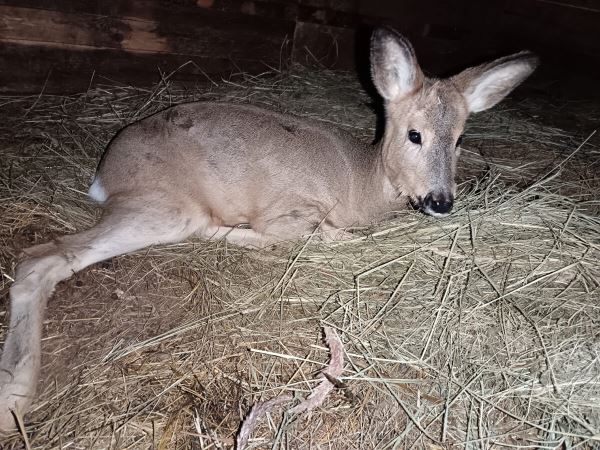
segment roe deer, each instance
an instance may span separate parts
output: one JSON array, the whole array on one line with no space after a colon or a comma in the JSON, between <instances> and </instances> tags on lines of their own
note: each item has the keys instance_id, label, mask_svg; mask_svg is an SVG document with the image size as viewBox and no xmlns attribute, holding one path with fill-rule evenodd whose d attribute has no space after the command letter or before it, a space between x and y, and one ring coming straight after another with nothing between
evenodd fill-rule
<instances>
[{"instance_id":1,"label":"roe deer","mask_svg":"<svg viewBox=\"0 0 600 450\"><path fill-rule=\"evenodd\" d=\"M93 263L151 245L178 242L195 233L209 239L222 238L237 244L259 247L283 240L298 238L316 231L325 239L346 238L346 228L379 220L389 213L412 204L430 215L441 216L450 213L455 193L455 165L460 150L458 144L468 114L491 108L527 77L537 65L537 58L529 52L522 52L468 69L448 79L426 78L420 69L410 42L392 29L377 29L371 41L371 69L374 84L385 105L385 129L382 139L372 146L359 142L344 132L316 121L285 115L246 105L198 102L174 106L122 129L110 143L88 194L104 208L101 220L91 229L26 249L10 290L10 319L0 363L0 430L15 428L13 411L24 415L33 399L40 368L42 320L46 304L57 283ZM238 228L239 224L248 224L250 228Z\"/></svg>"}]
</instances>

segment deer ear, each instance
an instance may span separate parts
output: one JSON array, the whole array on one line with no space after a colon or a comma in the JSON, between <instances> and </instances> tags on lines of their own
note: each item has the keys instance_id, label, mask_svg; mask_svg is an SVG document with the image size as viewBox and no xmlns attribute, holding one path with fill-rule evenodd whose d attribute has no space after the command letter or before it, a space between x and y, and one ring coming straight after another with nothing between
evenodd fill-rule
<instances>
[{"instance_id":1,"label":"deer ear","mask_svg":"<svg viewBox=\"0 0 600 450\"><path fill-rule=\"evenodd\" d=\"M465 97L470 112L474 113L488 109L497 104L532 73L539 63L538 57L531 52L523 51L491 62L467 69L455 76L451 79Z\"/></svg>"},{"instance_id":2,"label":"deer ear","mask_svg":"<svg viewBox=\"0 0 600 450\"><path fill-rule=\"evenodd\" d=\"M379 93L386 101L391 101L399 98L421 87L423 83L424 76L417 62L413 47L408 40L394 30L386 28L379 28L374 31L371 41L371 70L373 82Z\"/></svg>"}]
</instances>

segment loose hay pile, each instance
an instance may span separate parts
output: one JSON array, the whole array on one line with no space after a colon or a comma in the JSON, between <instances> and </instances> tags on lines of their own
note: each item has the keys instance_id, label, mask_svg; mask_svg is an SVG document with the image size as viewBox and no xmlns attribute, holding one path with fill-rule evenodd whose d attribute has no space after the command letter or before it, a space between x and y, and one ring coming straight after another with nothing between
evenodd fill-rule
<instances>
[{"instance_id":1,"label":"loose hay pile","mask_svg":"<svg viewBox=\"0 0 600 450\"><path fill-rule=\"evenodd\" d=\"M586 135L541 125L531 114L540 103L512 103L472 118L467 134L456 210L448 219L432 219L410 211L376 228L359 230L354 241L325 245L309 240L266 251L249 251L221 242L197 241L148 249L92 266L58 287L46 318L41 393L26 428L28 443L17 434L4 440L1 448L199 448L232 448L239 425L253 403L287 393L304 399L320 381L319 374L329 356L320 331L324 325L336 329L344 345L346 364L340 381L347 387L333 391L322 408L293 418L274 413L255 430L247 448L409 449L414 448L597 448L600 444L600 288L600 221L598 217L598 149L593 138L578 150ZM19 249L92 225L98 213L84 195L100 155L112 135L124 125L170 105L195 99L213 99L253 103L335 123L364 138L374 136L371 100L351 76L326 72L300 72L208 84L191 92L166 83L151 91L115 86L94 89L81 96L3 97L1 101L0 186L2 296L5 300ZM0 317L6 333L6 300Z\"/></svg>"}]
</instances>

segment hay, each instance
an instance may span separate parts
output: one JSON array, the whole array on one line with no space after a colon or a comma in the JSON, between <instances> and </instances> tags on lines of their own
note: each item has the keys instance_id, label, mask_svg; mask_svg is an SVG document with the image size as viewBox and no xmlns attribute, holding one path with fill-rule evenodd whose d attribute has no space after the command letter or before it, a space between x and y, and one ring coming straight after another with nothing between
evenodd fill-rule
<instances>
[{"instance_id":1,"label":"hay","mask_svg":"<svg viewBox=\"0 0 600 450\"><path fill-rule=\"evenodd\" d=\"M600 238L597 135L580 147L592 131L546 126L531 113L547 106L537 99L510 103L473 118L468 127L460 174L460 193L455 213L441 221L408 211L376 228L359 230L355 240L335 244L295 243L268 251L249 251L221 242L196 241L152 248L95 265L58 287L45 321L43 368L38 400L25 425L31 448L232 448L238 427L252 404L284 394L305 398L317 384L329 350L320 342L323 325L336 329L344 345L346 365L339 380L352 395L335 389L321 408L290 422L275 414L255 430L247 448L432 449L449 447L596 448L600 440L599 283ZM123 125L174 103L202 99L248 102L337 124L364 139L374 136L372 101L350 74L300 71L207 84L192 90L166 83L149 90L106 85L77 96L2 97L0 153L0 259L2 295L6 299L19 248L92 225L98 212L83 195L107 141ZM23 448L22 436L7 436L1 448ZM6 304L0 315L6 333Z\"/></svg>"}]
</instances>

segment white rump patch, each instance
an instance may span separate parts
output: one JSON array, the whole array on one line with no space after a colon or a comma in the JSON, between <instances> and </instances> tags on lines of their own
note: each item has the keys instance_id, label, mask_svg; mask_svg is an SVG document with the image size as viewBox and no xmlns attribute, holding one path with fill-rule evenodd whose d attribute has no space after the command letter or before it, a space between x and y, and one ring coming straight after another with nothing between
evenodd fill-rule
<instances>
[{"instance_id":1,"label":"white rump patch","mask_svg":"<svg viewBox=\"0 0 600 450\"><path fill-rule=\"evenodd\" d=\"M92 199L99 203L105 202L107 198L106 192L104 188L101 184L99 179L95 178L93 182L88 191L88 196Z\"/></svg>"}]
</instances>

